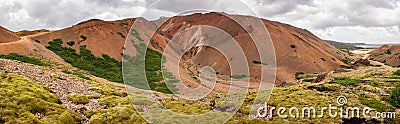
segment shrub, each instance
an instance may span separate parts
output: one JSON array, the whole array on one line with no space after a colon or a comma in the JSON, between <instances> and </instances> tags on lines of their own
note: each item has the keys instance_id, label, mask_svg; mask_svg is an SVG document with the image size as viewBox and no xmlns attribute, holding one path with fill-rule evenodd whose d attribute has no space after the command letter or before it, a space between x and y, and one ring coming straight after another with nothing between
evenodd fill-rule
<instances>
[{"instance_id":1,"label":"shrub","mask_svg":"<svg viewBox=\"0 0 400 124\"><path fill-rule=\"evenodd\" d=\"M85 95L81 94L71 93L73 94L69 94L68 93L67 98L75 104L85 104L89 103L89 97Z\"/></svg>"},{"instance_id":2,"label":"shrub","mask_svg":"<svg viewBox=\"0 0 400 124\"><path fill-rule=\"evenodd\" d=\"M42 63L39 59L32 57L28 57L21 55L20 55L16 53L11 53L7 55L0 55L0 58L7 59L15 60L23 62L32 64L42 66L49 66L48 64Z\"/></svg>"},{"instance_id":3,"label":"shrub","mask_svg":"<svg viewBox=\"0 0 400 124\"><path fill-rule=\"evenodd\" d=\"M67 42L67 45L71 46L71 47L75 45L75 42L73 41L69 41L71 42Z\"/></svg>"},{"instance_id":4,"label":"shrub","mask_svg":"<svg viewBox=\"0 0 400 124\"><path fill-rule=\"evenodd\" d=\"M384 53L388 54L392 54L391 50L389 49Z\"/></svg>"},{"instance_id":5,"label":"shrub","mask_svg":"<svg viewBox=\"0 0 400 124\"><path fill-rule=\"evenodd\" d=\"M78 44L82 43L82 42L87 40L87 37L83 35L80 36L81 40L78 41Z\"/></svg>"},{"instance_id":6,"label":"shrub","mask_svg":"<svg viewBox=\"0 0 400 124\"><path fill-rule=\"evenodd\" d=\"M306 74L303 72L297 72L296 71L295 76L296 79L300 79L300 75Z\"/></svg>"},{"instance_id":7,"label":"shrub","mask_svg":"<svg viewBox=\"0 0 400 124\"><path fill-rule=\"evenodd\" d=\"M83 35L82 35L79 37L83 40L81 41L86 41L87 39L87 37Z\"/></svg>"},{"instance_id":8,"label":"shrub","mask_svg":"<svg viewBox=\"0 0 400 124\"><path fill-rule=\"evenodd\" d=\"M397 75L400 76L400 70L397 70L397 71L393 73L393 75Z\"/></svg>"},{"instance_id":9,"label":"shrub","mask_svg":"<svg viewBox=\"0 0 400 124\"><path fill-rule=\"evenodd\" d=\"M299 77L301 75L306 74L303 72L296 72L295 75L295 77Z\"/></svg>"},{"instance_id":10,"label":"shrub","mask_svg":"<svg viewBox=\"0 0 400 124\"><path fill-rule=\"evenodd\" d=\"M242 75L232 75L231 78L238 79L243 79L248 77L250 77L244 74L240 74Z\"/></svg>"},{"instance_id":11,"label":"shrub","mask_svg":"<svg viewBox=\"0 0 400 124\"><path fill-rule=\"evenodd\" d=\"M311 82L315 80L313 79L309 78L311 79L305 79L302 81L307 82Z\"/></svg>"},{"instance_id":12,"label":"shrub","mask_svg":"<svg viewBox=\"0 0 400 124\"><path fill-rule=\"evenodd\" d=\"M80 51L78 54L75 49L70 48L66 47L63 47L62 44L63 43L61 39L54 39L53 41L49 42L49 46L46 46L46 48L52 51L58 55L62 58L67 62L74 66L80 69L88 71L91 74L95 76L101 77L110 81L123 83L122 82L122 63L108 56L103 55L104 58L94 56L90 50L89 50L84 46L80 46ZM89 79L90 78L86 78L82 75L78 74L78 76L85 79Z\"/></svg>"},{"instance_id":13,"label":"shrub","mask_svg":"<svg viewBox=\"0 0 400 124\"><path fill-rule=\"evenodd\" d=\"M255 64L268 65L268 64L258 61L253 61L254 65Z\"/></svg>"},{"instance_id":14,"label":"shrub","mask_svg":"<svg viewBox=\"0 0 400 124\"><path fill-rule=\"evenodd\" d=\"M156 91L164 93L171 94L177 90L176 88L170 87L173 89L169 89L166 83L160 81L164 80L162 73L162 67L163 69L162 63L165 63L165 61L162 61L163 56L157 51L150 49L148 49L146 45L144 43L140 43L139 45L134 44L134 46L139 53L134 57L129 56L127 55L123 55L124 61L126 61L124 64L124 68L129 71L124 73L125 75L124 79L126 83L133 86L137 88ZM142 74L136 72L140 72L143 67L139 67L143 64L145 65L145 74L146 75ZM146 77L147 81L141 79L139 80L136 78L140 77L138 78L145 77ZM172 80L167 84L174 84L174 80ZM142 60L144 59L137 56L139 56L145 56L145 61ZM169 79L173 79L170 74ZM146 51L145 53L142 51Z\"/></svg>"},{"instance_id":15,"label":"shrub","mask_svg":"<svg viewBox=\"0 0 400 124\"><path fill-rule=\"evenodd\" d=\"M335 77L333 81L338 84L344 85L345 86L349 86L357 84L359 81L360 80L350 78L348 77Z\"/></svg>"},{"instance_id":16,"label":"shrub","mask_svg":"<svg viewBox=\"0 0 400 124\"><path fill-rule=\"evenodd\" d=\"M130 23L123 21L125 22L121 22L120 25L123 26L123 25L128 26L129 24Z\"/></svg>"},{"instance_id":17,"label":"shrub","mask_svg":"<svg viewBox=\"0 0 400 124\"><path fill-rule=\"evenodd\" d=\"M117 32L121 37L125 39L125 37L121 32Z\"/></svg>"},{"instance_id":18,"label":"shrub","mask_svg":"<svg viewBox=\"0 0 400 124\"><path fill-rule=\"evenodd\" d=\"M393 89L392 93L389 98L390 103L395 107L398 108L400 108L400 88L396 88L394 89Z\"/></svg>"},{"instance_id":19,"label":"shrub","mask_svg":"<svg viewBox=\"0 0 400 124\"><path fill-rule=\"evenodd\" d=\"M34 41L37 43L41 43L39 40L35 39Z\"/></svg>"}]
</instances>

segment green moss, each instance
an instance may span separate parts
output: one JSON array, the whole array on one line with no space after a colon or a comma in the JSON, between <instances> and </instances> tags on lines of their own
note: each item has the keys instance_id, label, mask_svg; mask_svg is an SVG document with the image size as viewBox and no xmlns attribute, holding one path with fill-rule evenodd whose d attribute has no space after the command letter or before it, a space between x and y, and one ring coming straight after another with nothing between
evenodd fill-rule
<instances>
[{"instance_id":1,"label":"green moss","mask_svg":"<svg viewBox=\"0 0 400 124\"><path fill-rule=\"evenodd\" d=\"M109 96L105 96L100 99L99 102L100 105L104 105L107 107L104 109L100 109L92 110L85 112L85 117L86 115L89 119L90 117L89 124L108 123L121 123L125 124L140 123L146 123L146 122L135 110L132 103L129 98L130 97Z\"/></svg>"},{"instance_id":2,"label":"green moss","mask_svg":"<svg viewBox=\"0 0 400 124\"><path fill-rule=\"evenodd\" d=\"M76 104L85 104L89 103L89 97L85 95L81 94L71 93L73 94L68 94L67 97L69 100Z\"/></svg>"},{"instance_id":3,"label":"green moss","mask_svg":"<svg viewBox=\"0 0 400 124\"><path fill-rule=\"evenodd\" d=\"M51 93L47 88L26 78L17 75L0 73L0 105L1 109L0 114L0 122L11 123L79 123L80 119L78 115L72 111L68 110L63 106L62 107L61 102L56 95ZM39 114L45 116L40 119L34 115Z\"/></svg>"},{"instance_id":4,"label":"green moss","mask_svg":"<svg viewBox=\"0 0 400 124\"><path fill-rule=\"evenodd\" d=\"M121 105L106 109L102 109L92 110L85 113L86 116L90 117L89 124L111 124L115 123L122 124L131 124L144 123L148 123L133 109L135 108L131 105Z\"/></svg>"},{"instance_id":5,"label":"green moss","mask_svg":"<svg viewBox=\"0 0 400 124\"><path fill-rule=\"evenodd\" d=\"M111 96L105 96L107 97L102 97L99 102L100 105L105 105L110 108L113 107L120 105L127 105L131 103L131 102L128 97Z\"/></svg>"},{"instance_id":6,"label":"green moss","mask_svg":"<svg viewBox=\"0 0 400 124\"><path fill-rule=\"evenodd\" d=\"M122 97L127 96L127 93L124 91L119 90L119 91L115 88L110 85L96 82L93 81L91 84L90 90L92 90L107 96L115 95L116 96L120 96Z\"/></svg>"},{"instance_id":7,"label":"green moss","mask_svg":"<svg viewBox=\"0 0 400 124\"><path fill-rule=\"evenodd\" d=\"M192 101L180 99L165 99L162 103L165 107L175 112L182 114L190 115L203 114L208 112L212 110L211 106L210 106L207 104L202 104L195 101Z\"/></svg>"},{"instance_id":8,"label":"green moss","mask_svg":"<svg viewBox=\"0 0 400 124\"><path fill-rule=\"evenodd\" d=\"M6 59L15 60L23 62L32 64L42 66L49 66L49 65L44 63L39 59L33 57L29 57L17 54L18 53L11 53L7 55L0 55L0 58Z\"/></svg>"}]
</instances>

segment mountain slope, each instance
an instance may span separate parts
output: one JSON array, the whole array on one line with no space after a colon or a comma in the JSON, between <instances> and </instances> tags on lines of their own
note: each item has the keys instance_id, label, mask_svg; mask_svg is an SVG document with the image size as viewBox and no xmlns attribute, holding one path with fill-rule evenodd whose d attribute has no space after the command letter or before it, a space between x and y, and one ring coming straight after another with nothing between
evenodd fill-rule
<instances>
[{"instance_id":1,"label":"mountain slope","mask_svg":"<svg viewBox=\"0 0 400 124\"><path fill-rule=\"evenodd\" d=\"M272 39L275 49L278 67L277 69L278 83L286 82L297 83L294 76L295 72L305 72L310 73L331 71L343 64L340 60L343 53L320 39L314 35L307 31L284 24L279 23L266 20L262 21L268 29ZM251 63L255 60L258 60L258 54L254 44L249 44L250 36L237 24L234 21L223 15L218 13L209 13L205 14L196 14L185 16L174 17L167 20L165 24L161 25L157 33L168 39L172 39L174 35L185 29L199 25L204 25L217 27L225 31L234 37L243 48L248 60L249 66L252 69L256 69L255 65ZM195 51L196 55L188 59L193 63L197 63L203 66L210 66L214 68L216 72L218 72L224 75L229 75L230 71L229 66L223 56L213 49L206 48L201 51ZM260 70L251 70L251 77L260 77ZM251 18L253 17L239 16L239 18ZM163 49L165 46L160 45L157 48ZM153 39L157 42L159 39Z\"/></svg>"},{"instance_id":2,"label":"mountain slope","mask_svg":"<svg viewBox=\"0 0 400 124\"><path fill-rule=\"evenodd\" d=\"M375 50L370 52L371 55L370 58L371 59L384 63L388 65L396 67L400 67L400 45L388 46L390 45L384 45L379 48Z\"/></svg>"},{"instance_id":3,"label":"mountain slope","mask_svg":"<svg viewBox=\"0 0 400 124\"><path fill-rule=\"evenodd\" d=\"M277 84L279 85L284 82L295 84L298 83L294 76L296 72L314 73L331 71L345 64L340 61L345 54L320 39L306 30L300 29L289 25L262 19L264 26L268 29L274 44L277 62ZM81 46L84 46L96 56L101 57L105 54L118 60L122 59L121 55L124 48L125 40L132 24L137 19L129 19L114 21L104 21L95 19L83 22L68 28L29 36L32 42L26 46L30 47L39 45L43 48L50 45L48 43L54 39L62 39L64 47L68 47L74 49L79 52ZM174 35L185 29L199 25L205 25L217 27L223 30L235 38L244 50L248 60L249 66L251 71L250 76L254 83L260 80L260 74L259 65L252 62L259 60L257 51L253 43L247 41L251 40L249 34L234 21L219 13L213 13L196 14L185 16L178 16L167 19L165 23L161 25L159 29L153 36L150 48L161 52ZM217 50L205 47L202 52L194 49L197 54L193 56L188 56L182 60L184 67L192 66L195 62L203 67L208 65L212 67L225 78L230 78L230 69L226 59ZM145 30L152 29L162 20L152 21L147 21L143 19L146 23L140 26L146 32L140 35L146 35L152 33ZM1 54L16 52L26 55L32 53L21 47L20 49L14 50L2 49ZM198 69L184 68L185 73L199 71ZM236 18L242 19L255 18L246 16L232 15ZM19 46L23 43L3 46L8 49L11 46ZM45 53L56 58L61 59L53 53ZM256 33L258 27L252 27ZM195 82L192 78L187 80ZM48 50L39 50L48 52ZM35 49L29 48L30 51ZM247 23L251 26L253 24ZM32 43L34 41L39 43Z\"/></svg>"},{"instance_id":4,"label":"mountain slope","mask_svg":"<svg viewBox=\"0 0 400 124\"><path fill-rule=\"evenodd\" d=\"M44 46L48 46L48 42L54 39L62 39L64 43L63 46L67 46L67 42L73 41L76 44L71 47L78 51L80 46L85 46L92 51L94 55L98 56L102 56L102 54L106 54L113 58L121 60L121 55L123 47L125 41L125 37L128 32L131 25L135 19L128 19L116 21L104 21L96 19L86 21L65 29L54 31L50 33L45 34L32 37L32 39L38 40Z\"/></svg>"},{"instance_id":5,"label":"mountain slope","mask_svg":"<svg viewBox=\"0 0 400 124\"><path fill-rule=\"evenodd\" d=\"M0 43L6 43L16 41L20 39L19 37L13 34L13 32L11 32L11 31L0 26Z\"/></svg>"}]
</instances>

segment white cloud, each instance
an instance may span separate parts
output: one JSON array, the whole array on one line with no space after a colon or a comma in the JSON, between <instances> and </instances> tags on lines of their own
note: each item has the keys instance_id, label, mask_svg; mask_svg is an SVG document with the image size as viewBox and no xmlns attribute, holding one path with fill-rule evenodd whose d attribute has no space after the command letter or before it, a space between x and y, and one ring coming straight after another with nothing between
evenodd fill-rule
<instances>
[{"instance_id":1,"label":"white cloud","mask_svg":"<svg viewBox=\"0 0 400 124\"><path fill-rule=\"evenodd\" d=\"M326 0L241 0L248 6L243 6L240 2L233 0L227 0L223 1L217 0L204 0L200 1L196 0L162 0L158 1L154 0L27 0L23 1L13 0L2 0L0 6L0 25L15 31L26 29L30 30L46 28L47 29L57 29L64 28L88 19L96 18L106 20L113 20L140 16L151 3L158 2L156 7L154 5L152 10L147 11L146 15L153 19L157 19L161 16L171 16L189 9L205 9L250 15L254 15L248 7L255 11L260 17L293 25L298 27L307 29L324 39L331 39L340 41L359 42L361 40L367 42L399 42L400 36L400 1L396 0L335 0L337 1Z\"/></svg>"}]
</instances>

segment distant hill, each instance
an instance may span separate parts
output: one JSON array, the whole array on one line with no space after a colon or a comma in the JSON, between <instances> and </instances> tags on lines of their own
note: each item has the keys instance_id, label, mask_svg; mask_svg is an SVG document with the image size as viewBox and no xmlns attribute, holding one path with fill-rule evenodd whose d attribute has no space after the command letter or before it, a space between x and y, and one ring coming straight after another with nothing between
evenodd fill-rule
<instances>
[{"instance_id":1,"label":"distant hill","mask_svg":"<svg viewBox=\"0 0 400 124\"><path fill-rule=\"evenodd\" d=\"M19 37L13 34L13 32L0 26L0 43L6 43L16 41L20 39Z\"/></svg>"},{"instance_id":2,"label":"distant hill","mask_svg":"<svg viewBox=\"0 0 400 124\"><path fill-rule=\"evenodd\" d=\"M370 52L371 56L370 59L374 60L379 61L388 65L396 67L400 67L400 45L394 45L392 46L388 45L384 45L379 48L375 50Z\"/></svg>"},{"instance_id":3,"label":"distant hill","mask_svg":"<svg viewBox=\"0 0 400 124\"><path fill-rule=\"evenodd\" d=\"M331 45L336 47L338 49L344 49L349 50L362 49L362 47L358 47L357 44L349 43L345 43L334 41L328 40L324 40Z\"/></svg>"}]
</instances>

